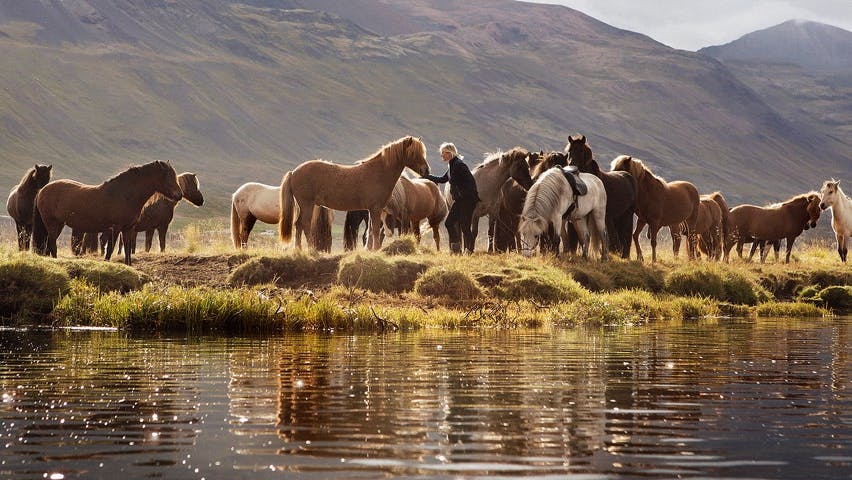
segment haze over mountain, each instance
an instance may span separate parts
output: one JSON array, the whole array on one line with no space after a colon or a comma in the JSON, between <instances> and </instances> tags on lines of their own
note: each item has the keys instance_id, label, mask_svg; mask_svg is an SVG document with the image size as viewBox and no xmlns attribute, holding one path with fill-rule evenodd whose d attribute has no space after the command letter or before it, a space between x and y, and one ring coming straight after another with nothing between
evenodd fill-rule
<instances>
[{"instance_id":1,"label":"haze over mountain","mask_svg":"<svg viewBox=\"0 0 852 480\"><path fill-rule=\"evenodd\" d=\"M247 180L278 184L284 171L307 159L318 158L347 163L366 157L383 144L410 133L424 137L434 170L443 169L435 149L441 141L453 140L472 164L485 152L521 145L531 149L563 149L569 133L586 133L601 165L622 153L635 155L668 180L689 179L703 191L722 190L732 203L776 201L815 188L827 177L852 178L847 145L811 126L797 122L768 96L740 80L727 66L706 55L671 49L641 34L619 30L566 7L499 0L353 0L347 1L229 0L0 0L0 159L0 184L11 188L32 163L54 163L54 178L73 178L94 184L130 165L158 158L171 159L177 170L198 172L207 201L202 209L179 208L179 215L226 216L230 193Z\"/></svg>"}]
</instances>

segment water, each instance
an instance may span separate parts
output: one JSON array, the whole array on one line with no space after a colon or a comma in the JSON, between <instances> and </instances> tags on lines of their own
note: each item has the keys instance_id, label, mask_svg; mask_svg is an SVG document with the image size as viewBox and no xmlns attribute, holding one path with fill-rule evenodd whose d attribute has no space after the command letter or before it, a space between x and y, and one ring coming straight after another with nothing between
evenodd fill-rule
<instances>
[{"instance_id":1,"label":"water","mask_svg":"<svg viewBox=\"0 0 852 480\"><path fill-rule=\"evenodd\" d=\"M435 332L359 336L289 335L279 338L137 338L113 332L0 332L0 478L222 479L339 478L566 478L695 478L790 479L852 478L851 317L823 320L719 320L595 330Z\"/></svg>"}]
</instances>

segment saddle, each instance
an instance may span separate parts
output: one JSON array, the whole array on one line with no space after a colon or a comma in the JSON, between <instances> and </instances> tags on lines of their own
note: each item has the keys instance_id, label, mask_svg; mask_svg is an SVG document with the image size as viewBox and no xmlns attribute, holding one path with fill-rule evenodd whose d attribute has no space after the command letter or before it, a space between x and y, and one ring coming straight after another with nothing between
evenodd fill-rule
<instances>
[{"instance_id":1,"label":"saddle","mask_svg":"<svg viewBox=\"0 0 852 480\"><path fill-rule=\"evenodd\" d=\"M571 204L563 215L563 218L567 218L576 207L576 197L579 196L584 195L588 192L588 188L586 184L579 176L579 171L577 167L572 164L561 169L562 173L570 185L575 196L575 201Z\"/></svg>"}]
</instances>

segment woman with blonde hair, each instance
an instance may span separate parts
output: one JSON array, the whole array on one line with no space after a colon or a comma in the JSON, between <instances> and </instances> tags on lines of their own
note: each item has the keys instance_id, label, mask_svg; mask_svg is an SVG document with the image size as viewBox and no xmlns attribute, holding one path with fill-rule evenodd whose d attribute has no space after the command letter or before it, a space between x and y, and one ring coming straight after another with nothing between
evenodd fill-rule
<instances>
[{"instance_id":1,"label":"woman with blonde hair","mask_svg":"<svg viewBox=\"0 0 852 480\"><path fill-rule=\"evenodd\" d=\"M443 161L448 163L448 170L441 176L428 175L423 177L440 184L450 182L450 193L454 201L445 220L445 225L448 232L451 253L461 253L462 243L466 251L470 254L474 249L474 240L471 228L472 215L479 198L475 180L453 143L442 143L439 149Z\"/></svg>"}]
</instances>

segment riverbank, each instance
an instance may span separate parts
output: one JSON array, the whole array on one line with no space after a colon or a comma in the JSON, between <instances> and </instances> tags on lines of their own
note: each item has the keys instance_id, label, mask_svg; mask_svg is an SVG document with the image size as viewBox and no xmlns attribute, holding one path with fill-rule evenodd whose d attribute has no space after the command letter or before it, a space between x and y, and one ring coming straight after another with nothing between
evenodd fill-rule
<instances>
[{"instance_id":1,"label":"riverbank","mask_svg":"<svg viewBox=\"0 0 852 480\"><path fill-rule=\"evenodd\" d=\"M525 258L515 254L452 256L415 245L411 238L391 242L381 253L311 254L271 249L236 253L196 251L190 254L137 254L132 269L117 262L71 258L49 259L9 250L0 251L0 315L5 326L36 323L66 326L108 326L131 330L214 332L271 332L300 330L377 331L425 328L499 328L642 323L659 319L685 319L705 317L820 316L848 312L852 305L852 267L842 264L825 248L799 248L792 264L690 261L663 254L657 264L612 259L604 263L564 257Z\"/></svg>"}]
</instances>

